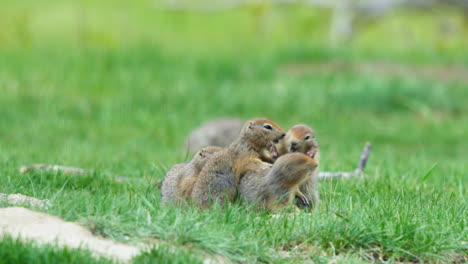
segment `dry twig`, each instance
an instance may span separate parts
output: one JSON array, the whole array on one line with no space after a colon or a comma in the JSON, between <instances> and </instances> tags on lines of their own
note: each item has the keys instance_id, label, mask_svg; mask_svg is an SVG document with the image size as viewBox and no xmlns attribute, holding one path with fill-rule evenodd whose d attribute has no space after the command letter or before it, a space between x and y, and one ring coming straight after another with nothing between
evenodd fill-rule
<instances>
[{"instance_id":1,"label":"dry twig","mask_svg":"<svg viewBox=\"0 0 468 264\"><path fill-rule=\"evenodd\" d=\"M319 172L318 177L320 178L318 179L335 178L349 178L362 175L364 170L371 151L371 144L369 143L368 142L365 146L363 151L360 157L357 167L354 171L348 172Z\"/></svg>"},{"instance_id":2,"label":"dry twig","mask_svg":"<svg viewBox=\"0 0 468 264\"><path fill-rule=\"evenodd\" d=\"M64 174L74 174L81 175L85 174L85 170L80 168L70 167L59 165L38 164L27 166L22 166L20 169L20 173L25 173L31 171L44 171L61 172Z\"/></svg>"}]
</instances>

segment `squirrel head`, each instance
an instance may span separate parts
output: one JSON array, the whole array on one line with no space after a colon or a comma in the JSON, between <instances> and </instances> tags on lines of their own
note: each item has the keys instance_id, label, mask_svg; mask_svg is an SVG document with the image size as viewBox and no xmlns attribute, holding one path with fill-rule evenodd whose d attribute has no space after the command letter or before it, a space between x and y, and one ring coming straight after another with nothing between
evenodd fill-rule
<instances>
[{"instance_id":1,"label":"squirrel head","mask_svg":"<svg viewBox=\"0 0 468 264\"><path fill-rule=\"evenodd\" d=\"M305 154L312 158L314 158L318 150L318 145L315 134L314 130L308 126L303 124L299 124L290 128L285 137L280 144L284 144L286 151L291 153L294 152L304 153Z\"/></svg>"},{"instance_id":2,"label":"squirrel head","mask_svg":"<svg viewBox=\"0 0 468 264\"><path fill-rule=\"evenodd\" d=\"M223 149L219 147L209 146L210 147L205 147L199 150L194 156L191 162L195 167L197 170L201 170L206 163L209 159L211 157L217 152L221 151Z\"/></svg>"},{"instance_id":3,"label":"squirrel head","mask_svg":"<svg viewBox=\"0 0 468 264\"><path fill-rule=\"evenodd\" d=\"M246 122L241 130L240 136L242 140L247 142L250 146L260 153L266 149L270 151L272 156L277 156L275 145L281 139L285 136L284 130L280 126L274 122L270 120L263 118L256 118L250 120Z\"/></svg>"}]
</instances>

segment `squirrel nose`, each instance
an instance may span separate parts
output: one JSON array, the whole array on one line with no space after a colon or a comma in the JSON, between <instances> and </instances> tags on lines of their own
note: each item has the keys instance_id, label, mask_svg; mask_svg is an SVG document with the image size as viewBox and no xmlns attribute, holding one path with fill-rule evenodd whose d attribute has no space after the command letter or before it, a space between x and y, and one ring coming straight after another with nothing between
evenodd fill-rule
<instances>
[{"instance_id":1,"label":"squirrel nose","mask_svg":"<svg viewBox=\"0 0 468 264\"><path fill-rule=\"evenodd\" d=\"M295 141L291 142L291 146L295 147L297 144L297 142L293 142Z\"/></svg>"}]
</instances>

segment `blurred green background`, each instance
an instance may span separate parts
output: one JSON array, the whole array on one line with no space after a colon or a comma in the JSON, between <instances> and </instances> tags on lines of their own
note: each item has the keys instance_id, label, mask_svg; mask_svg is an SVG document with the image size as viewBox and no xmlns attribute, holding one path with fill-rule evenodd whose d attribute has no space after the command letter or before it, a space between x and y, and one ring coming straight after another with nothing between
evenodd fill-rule
<instances>
[{"instance_id":1,"label":"blurred green background","mask_svg":"<svg viewBox=\"0 0 468 264\"><path fill-rule=\"evenodd\" d=\"M13 1L3 0L0 11L0 112L2 120L0 146L28 162L59 161L93 167L103 161L105 167L119 166L117 160L131 165L127 171L156 162L171 164L186 157L179 147L191 129L208 119L225 116L245 118L265 116L277 121L286 128L299 121L315 127L330 155L324 158L347 159L338 154L353 148L357 154L366 139L408 150L411 145L441 158L466 156L465 145L458 140L466 133L468 62L468 27L466 15L459 7L436 5L428 9L410 9L402 7L368 22L357 20L354 34L349 38L334 42L330 37L334 9L312 7L306 4L278 5L271 1L249 2L231 9L201 9L199 2L181 2L183 8L174 9L165 2L147 1ZM441 133L421 137L436 130ZM87 155L76 155L77 148Z\"/></svg>"},{"instance_id":2,"label":"blurred green background","mask_svg":"<svg viewBox=\"0 0 468 264\"><path fill-rule=\"evenodd\" d=\"M48 1L2 0L0 42L2 48L55 47L115 49L140 45L157 46L167 52L201 53L201 52L230 54L240 52L265 53L279 48L300 47L304 49L316 47L329 47L335 8L322 8L299 1L295 4L274 4L281 1L185 1L181 0L127 1ZM461 6L446 4L417 8L397 5L390 11L378 15L373 13L356 13L352 41L335 44L336 48L361 52L368 56L401 57L426 59L450 55L455 60L461 60L460 55L466 47L468 21L465 10ZM375 3L386 1L348 1L352 3ZM223 2L244 3L236 5L218 4Z\"/></svg>"}]
</instances>

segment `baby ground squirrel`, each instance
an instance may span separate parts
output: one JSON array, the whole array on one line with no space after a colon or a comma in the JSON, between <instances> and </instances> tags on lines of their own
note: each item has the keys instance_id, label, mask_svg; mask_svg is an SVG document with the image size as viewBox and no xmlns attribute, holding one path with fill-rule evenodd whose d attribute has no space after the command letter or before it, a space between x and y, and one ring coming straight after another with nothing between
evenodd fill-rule
<instances>
[{"instance_id":1,"label":"baby ground squirrel","mask_svg":"<svg viewBox=\"0 0 468 264\"><path fill-rule=\"evenodd\" d=\"M313 129L306 125L302 124L298 124L290 128L287 132L284 138L278 145L278 151L279 155L284 155L287 153L296 153L294 152L302 153L312 158L318 162L320 154L317 141ZM318 205L319 197L316 186L318 177L319 167L309 172L305 181L300 185L299 189L300 193L304 194L312 203L312 207L306 205L300 195L296 198L296 205L301 208L311 209L314 206Z\"/></svg>"},{"instance_id":2,"label":"baby ground squirrel","mask_svg":"<svg viewBox=\"0 0 468 264\"><path fill-rule=\"evenodd\" d=\"M209 207L215 200L222 205L227 201L232 202L237 198L239 183L242 176L249 171L265 168L269 168L272 165L261 160L262 154L265 149L269 149L272 153L273 158L277 155L274 142L276 143L285 136L284 130L278 125L272 121L261 118L257 118L247 121L244 125L237 139L226 148L214 154L207 162L201 171L194 185L191 197L198 206L204 208Z\"/></svg>"},{"instance_id":3,"label":"baby ground squirrel","mask_svg":"<svg viewBox=\"0 0 468 264\"><path fill-rule=\"evenodd\" d=\"M298 189L301 184L308 179L309 175L317 168L318 164L313 158L301 153L288 153L278 158L272 166L267 168L260 168L249 171L242 177L239 187L239 194L240 198L245 200L249 203L255 203L260 208L272 210L279 209L287 205L296 195L297 199L303 197ZM309 202L306 198L304 203Z\"/></svg>"},{"instance_id":4,"label":"baby ground squirrel","mask_svg":"<svg viewBox=\"0 0 468 264\"><path fill-rule=\"evenodd\" d=\"M162 202L165 203L173 202L177 204L182 200L185 200L190 198L194 184L201 170L211 156L222 149L218 147L206 147L199 150L194 156L191 161L174 165L167 173L162 183L161 192L162 198Z\"/></svg>"}]
</instances>

